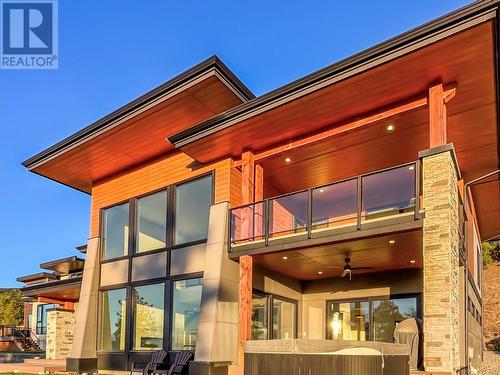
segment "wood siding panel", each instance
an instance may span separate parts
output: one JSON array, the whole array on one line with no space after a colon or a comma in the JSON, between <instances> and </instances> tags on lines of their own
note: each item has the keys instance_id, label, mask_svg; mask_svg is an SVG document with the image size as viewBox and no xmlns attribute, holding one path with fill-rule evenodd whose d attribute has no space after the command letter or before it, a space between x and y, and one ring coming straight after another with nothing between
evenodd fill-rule
<instances>
[{"instance_id":1,"label":"wood siding panel","mask_svg":"<svg viewBox=\"0 0 500 375\"><path fill-rule=\"evenodd\" d=\"M118 175L96 184L92 189L91 219L90 226L90 237L99 236L100 220L100 209L168 186L177 183L208 173L215 170L215 189L214 202L230 201L233 194L231 180L234 174L232 166L232 160L228 159L205 166L197 166L193 159L181 152L174 152L135 168L123 172Z\"/></svg>"}]
</instances>

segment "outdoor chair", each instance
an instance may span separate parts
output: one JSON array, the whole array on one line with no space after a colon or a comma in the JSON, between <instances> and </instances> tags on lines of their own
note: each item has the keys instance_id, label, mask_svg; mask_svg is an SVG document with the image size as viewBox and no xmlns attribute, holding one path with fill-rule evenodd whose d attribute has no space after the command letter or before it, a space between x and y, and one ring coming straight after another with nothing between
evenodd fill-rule
<instances>
[{"instance_id":1,"label":"outdoor chair","mask_svg":"<svg viewBox=\"0 0 500 375\"><path fill-rule=\"evenodd\" d=\"M168 367L165 361L168 355L168 352L162 349L153 353L151 358L149 362L132 362L131 370L129 375L132 375L139 372L145 375L157 373L159 371L168 368Z\"/></svg>"},{"instance_id":2,"label":"outdoor chair","mask_svg":"<svg viewBox=\"0 0 500 375\"><path fill-rule=\"evenodd\" d=\"M193 358L193 353L189 351L182 351L175 354L174 361L170 365L170 367L166 370L158 369L154 374L170 375L179 374L188 374L188 362Z\"/></svg>"}]
</instances>

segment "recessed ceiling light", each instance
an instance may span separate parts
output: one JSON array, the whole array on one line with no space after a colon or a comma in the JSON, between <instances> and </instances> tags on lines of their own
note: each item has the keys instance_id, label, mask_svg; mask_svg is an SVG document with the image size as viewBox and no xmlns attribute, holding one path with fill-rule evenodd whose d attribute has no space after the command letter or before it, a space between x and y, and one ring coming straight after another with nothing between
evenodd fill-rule
<instances>
[{"instance_id":1,"label":"recessed ceiling light","mask_svg":"<svg viewBox=\"0 0 500 375\"><path fill-rule=\"evenodd\" d=\"M318 274L321 275L324 273L322 271L318 271Z\"/></svg>"},{"instance_id":2,"label":"recessed ceiling light","mask_svg":"<svg viewBox=\"0 0 500 375\"><path fill-rule=\"evenodd\" d=\"M285 162L290 163L291 162L291 158L290 157L286 157L285 160Z\"/></svg>"},{"instance_id":3,"label":"recessed ceiling light","mask_svg":"<svg viewBox=\"0 0 500 375\"><path fill-rule=\"evenodd\" d=\"M410 165L412 166L409 166L409 170L414 170L414 165Z\"/></svg>"},{"instance_id":4,"label":"recessed ceiling light","mask_svg":"<svg viewBox=\"0 0 500 375\"><path fill-rule=\"evenodd\" d=\"M389 242L388 240L389 244L395 244L396 241L394 240L389 240Z\"/></svg>"},{"instance_id":5,"label":"recessed ceiling light","mask_svg":"<svg viewBox=\"0 0 500 375\"><path fill-rule=\"evenodd\" d=\"M324 191L324 189L319 189L319 192L323 193Z\"/></svg>"},{"instance_id":6,"label":"recessed ceiling light","mask_svg":"<svg viewBox=\"0 0 500 375\"><path fill-rule=\"evenodd\" d=\"M287 260L289 258L286 256L282 256L282 257L283 260Z\"/></svg>"},{"instance_id":7,"label":"recessed ceiling light","mask_svg":"<svg viewBox=\"0 0 500 375\"><path fill-rule=\"evenodd\" d=\"M416 260L412 259L410 261L411 264L415 264L416 262Z\"/></svg>"},{"instance_id":8,"label":"recessed ceiling light","mask_svg":"<svg viewBox=\"0 0 500 375\"><path fill-rule=\"evenodd\" d=\"M386 126L386 130L389 132L393 132L395 129L395 125L391 123Z\"/></svg>"}]
</instances>

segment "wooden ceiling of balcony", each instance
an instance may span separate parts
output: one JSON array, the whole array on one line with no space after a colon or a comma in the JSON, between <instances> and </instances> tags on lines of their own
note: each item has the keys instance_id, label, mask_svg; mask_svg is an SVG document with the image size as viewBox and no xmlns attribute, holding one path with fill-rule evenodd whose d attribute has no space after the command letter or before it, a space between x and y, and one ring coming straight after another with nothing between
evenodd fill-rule
<instances>
[{"instance_id":1,"label":"wooden ceiling of balcony","mask_svg":"<svg viewBox=\"0 0 500 375\"><path fill-rule=\"evenodd\" d=\"M169 151L173 149L173 145L168 142L165 138L214 115L237 105L243 102L216 76L214 75L198 83L152 107L100 136L88 141L83 145L76 147L60 156L46 162L32 171L85 192L90 193L94 182L115 173Z\"/></svg>"},{"instance_id":2,"label":"wooden ceiling of balcony","mask_svg":"<svg viewBox=\"0 0 500 375\"><path fill-rule=\"evenodd\" d=\"M373 267L368 270L354 270L352 278L362 274L396 270L422 268L422 245L421 241L422 235L420 230L399 233L388 236L373 237L355 241L345 242L312 248L253 256L255 263L268 269L299 280L315 280L340 277L343 271L345 257L351 258L351 267ZM390 244L389 240L395 240L395 244ZM340 267L342 268L327 268L330 266ZM415 263L410 263L410 260L415 260ZM282 256L288 257L285 261Z\"/></svg>"}]
</instances>

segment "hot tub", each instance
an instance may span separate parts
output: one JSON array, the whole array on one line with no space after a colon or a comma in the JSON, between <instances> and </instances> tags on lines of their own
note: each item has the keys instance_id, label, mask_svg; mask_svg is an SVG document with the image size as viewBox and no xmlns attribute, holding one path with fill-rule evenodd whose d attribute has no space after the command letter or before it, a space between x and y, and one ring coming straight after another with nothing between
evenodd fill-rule
<instances>
[{"instance_id":1,"label":"hot tub","mask_svg":"<svg viewBox=\"0 0 500 375\"><path fill-rule=\"evenodd\" d=\"M246 341L244 347L245 357L244 375L404 375L410 373L409 360L409 350L406 345L377 342L343 341L326 340L288 339L282 340L266 340Z\"/></svg>"}]
</instances>

